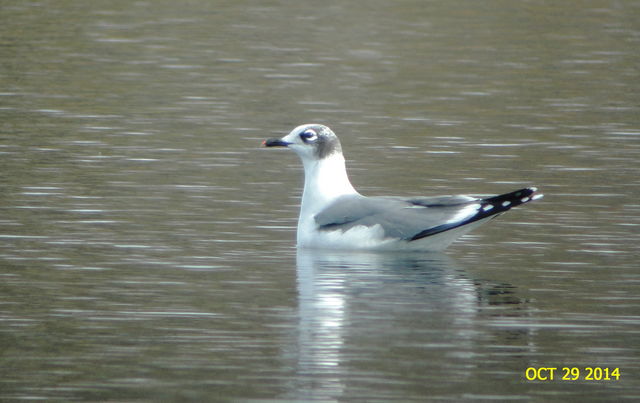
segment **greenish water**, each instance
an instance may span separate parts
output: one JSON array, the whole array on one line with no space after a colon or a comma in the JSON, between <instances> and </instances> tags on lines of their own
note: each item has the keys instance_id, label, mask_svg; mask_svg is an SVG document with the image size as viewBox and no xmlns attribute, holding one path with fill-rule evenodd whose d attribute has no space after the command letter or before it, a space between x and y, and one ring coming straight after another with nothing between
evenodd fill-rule
<instances>
[{"instance_id":1,"label":"greenish water","mask_svg":"<svg viewBox=\"0 0 640 403\"><path fill-rule=\"evenodd\" d=\"M631 401L639 399L640 367L638 363L640 192L640 7L633 1L546 2L542 1L437 2L433 1L292 3L67 1L1 1L0 14L0 400L119 401L312 400L335 401L513 400L534 401ZM353 184L365 195L497 194L528 185L539 185L546 198L514 210L453 245L445 255L297 253L293 244L303 174L295 155L260 148L261 139L285 134L299 124L313 121L329 125L341 137ZM561 380L561 367L620 368L619 380ZM524 374L527 368L559 367L555 380L529 381Z\"/></svg>"}]
</instances>

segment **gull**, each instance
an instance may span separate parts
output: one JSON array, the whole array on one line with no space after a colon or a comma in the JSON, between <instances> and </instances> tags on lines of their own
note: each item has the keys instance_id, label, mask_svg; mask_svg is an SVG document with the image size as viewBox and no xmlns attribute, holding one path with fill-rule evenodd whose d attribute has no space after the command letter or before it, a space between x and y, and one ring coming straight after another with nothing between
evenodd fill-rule
<instances>
[{"instance_id":1,"label":"gull","mask_svg":"<svg viewBox=\"0 0 640 403\"><path fill-rule=\"evenodd\" d=\"M330 128L320 124L305 124L297 127L284 137L267 139L262 144L267 147L286 147L294 151L300 158L304 167L305 179L297 230L297 247L302 248L372 250L400 250L441 251L458 238L484 223L514 207L544 197L535 187L528 187L508 193L486 198L479 198L462 195L413 198L381 197L365 197L355 190L348 177L340 140Z\"/></svg>"}]
</instances>

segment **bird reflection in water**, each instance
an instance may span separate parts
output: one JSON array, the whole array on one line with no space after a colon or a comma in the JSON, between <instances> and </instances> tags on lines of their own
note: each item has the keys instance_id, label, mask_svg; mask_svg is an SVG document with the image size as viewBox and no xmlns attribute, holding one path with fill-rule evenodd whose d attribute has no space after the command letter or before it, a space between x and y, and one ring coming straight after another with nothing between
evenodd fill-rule
<instances>
[{"instance_id":1,"label":"bird reflection in water","mask_svg":"<svg viewBox=\"0 0 640 403\"><path fill-rule=\"evenodd\" d=\"M526 314L526 300L520 299L514 286L472 279L447 256L439 253L431 254L357 252L339 252L297 249L298 315L296 378L296 398L331 399L343 396L354 383L361 384L402 370L403 363L422 358L436 376L447 376L462 379L471 375L470 368L487 338L495 338L495 332L488 330L484 321L502 313L484 311L503 304L508 307L508 314ZM399 368L379 368L378 365L387 362L391 354ZM517 344L527 347L528 340L516 340ZM527 338L526 332L517 338Z\"/></svg>"}]
</instances>

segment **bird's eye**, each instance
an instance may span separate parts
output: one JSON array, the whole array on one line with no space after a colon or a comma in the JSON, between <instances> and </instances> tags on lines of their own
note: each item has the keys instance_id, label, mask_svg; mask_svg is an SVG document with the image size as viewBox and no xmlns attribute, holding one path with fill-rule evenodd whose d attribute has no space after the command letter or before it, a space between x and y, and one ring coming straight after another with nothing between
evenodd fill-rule
<instances>
[{"instance_id":1,"label":"bird's eye","mask_svg":"<svg viewBox=\"0 0 640 403\"><path fill-rule=\"evenodd\" d=\"M307 130L306 130L300 134L300 138L306 143L312 142L316 140L317 138L317 134L314 130L310 129L309 129Z\"/></svg>"}]
</instances>

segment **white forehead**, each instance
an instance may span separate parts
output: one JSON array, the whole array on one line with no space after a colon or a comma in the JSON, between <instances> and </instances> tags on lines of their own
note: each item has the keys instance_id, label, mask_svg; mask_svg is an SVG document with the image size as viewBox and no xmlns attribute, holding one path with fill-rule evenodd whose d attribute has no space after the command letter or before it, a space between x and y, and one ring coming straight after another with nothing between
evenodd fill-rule
<instances>
[{"instance_id":1,"label":"white forehead","mask_svg":"<svg viewBox=\"0 0 640 403\"><path fill-rule=\"evenodd\" d=\"M294 129L293 129L291 133L301 133L309 129L311 129L319 133L323 131L326 127L322 125L313 123L311 124L304 124L299 126Z\"/></svg>"}]
</instances>

